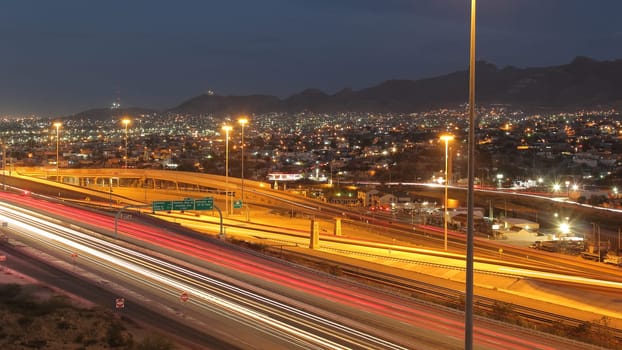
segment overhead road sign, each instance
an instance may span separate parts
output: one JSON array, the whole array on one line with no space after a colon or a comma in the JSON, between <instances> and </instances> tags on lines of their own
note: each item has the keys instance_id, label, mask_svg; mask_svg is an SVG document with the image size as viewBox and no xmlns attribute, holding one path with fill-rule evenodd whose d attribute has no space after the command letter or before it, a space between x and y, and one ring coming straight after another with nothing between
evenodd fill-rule
<instances>
[{"instance_id":1,"label":"overhead road sign","mask_svg":"<svg viewBox=\"0 0 622 350\"><path fill-rule=\"evenodd\" d=\"M183 200L179 201L173 201L172 204L172 209L175 210L193 210L194 208L194 200Z\"/></svg>"},{"instance_id":2,"label":"overhead road sign","mask_svg":"<svg viewBox=\"0 0 622 350\"><path fill-rule=\"evenodd\" d=\"M195 200L195 210L213 210L213 199L214 198L210 197L208 198Z\"/></svg>"},{"instance_id":3,"label":"overhead road sign","mask_svg":"<svg viewBox=\"0 0 622 350\"><path fill-rule=\"evenodd\" d=\"M152 211L168 211L172 210L172 202L170 201L155 201L153 202L152 203Z\"/></svg>"},{"instance_id":4,"label":"overhead road sign","mask_svg":"<svg viewBox=\"0 0 622 350\"><path fill-rule=\"evenodd\" d=\"M213 197L207 197L207 198L195 200L191 198L186 198L182 200L170 201L154 201L152 204L152 210L155 211L188 210L213 210L214 206L214 201Z\"/></svg>"}]
</instances>

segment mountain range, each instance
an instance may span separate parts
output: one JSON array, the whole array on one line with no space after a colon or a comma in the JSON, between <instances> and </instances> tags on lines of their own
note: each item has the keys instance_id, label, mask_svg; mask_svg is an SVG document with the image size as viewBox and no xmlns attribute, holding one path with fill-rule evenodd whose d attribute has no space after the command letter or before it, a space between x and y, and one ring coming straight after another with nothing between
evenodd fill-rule
<instances>
[{"instance_id":1,"label":"mountain range","mask_svg":"<svg viewBox=\"0 0 622 350\"><path fill-rule=\"evenodd\" d=\"M466 103L468 98L468 69L440 76L417 80L388 80L374 86L356 91L348 88L331 95L316 89L308 89L283 99L269 95L226 96L210 93L192 98L167 111L177 113L227 115L256 114L271 112L301 112L305 111L323 113L348 112L386 112L405 113L455 107ZM529 68L518 68L510 66L502 68L481 60L476 65L476 104L481 105L501 104L529 110L568 111L584 108L622 108L622 59L610 61L599 61L586 57L577 57L570 63L558 66ZM106 113L109 118L111 111L102 109L83 112L78 115Z\"/></svg>"}]
</instances>

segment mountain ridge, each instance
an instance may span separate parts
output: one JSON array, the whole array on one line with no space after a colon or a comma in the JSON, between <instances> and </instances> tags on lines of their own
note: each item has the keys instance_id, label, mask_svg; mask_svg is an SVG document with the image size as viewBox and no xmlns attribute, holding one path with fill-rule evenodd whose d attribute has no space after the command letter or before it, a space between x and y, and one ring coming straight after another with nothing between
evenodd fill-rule
<instances>
[{"instance_id":1,"label":"mountain ridge","mask_svg":"<svg viewBox=\"0 0 622 350\"><path fill-rule=\"evenodd\" d=\"M434 77L416 80L397 79L384 81L374 86L357 90L346 88L332 95L317 89L309 88L283 99L268 95L235 96L237 100L246 102L237 106L225 102L232 101L232 96L208 95L200 95L186 101L168 111L184 113L227 113L232 114L272 112L397 112L401 113L416 112L439 108L459 106L465 104L468 98L468 69ZM622 106L622 59L610 61L597 61L588 57L579 56L567 64L556 66L520 68L509 66L499 68L490 62L480 61L476 63L476 104L506 104L528 109L565 110L575 110L581 108ZM220 100L227 107L219 110L202 107L211 105Z\"/></svg>"},{"instance_id":2,"label":"mountain ridge","mask_svg":"<svg viewBox=\"0 0 622 350\"><path fill-rule=\"evenodd\" d=\"M223 115L258 114L272 112L316 112L320 113L359 112L405 113L426 111L432 109L457 107L466 103L468 98L468 79L469 73L467 69L438 76L415 80L400 79L386 80L376 85L358 90L345 88L332 95L317 89L309 88L284 98L264 94L242 95L219 95L211 92L190 98L164 112L188 114L206 114ZM527 110L567 111L593 107L622 108L622 59L599 61L583 56L578 56L569 63L556 66L519 68L512 66L500 68L490 62L480 61L476 62L476 104L481 105L501 104L514 106ZM118 113L152 110L148 108L123 109ZM90 110L104 112L104 108ZM85 115L86 111L75 115ZM107 117L111 115L108 110Z\"/></svg>"}]
</instances>

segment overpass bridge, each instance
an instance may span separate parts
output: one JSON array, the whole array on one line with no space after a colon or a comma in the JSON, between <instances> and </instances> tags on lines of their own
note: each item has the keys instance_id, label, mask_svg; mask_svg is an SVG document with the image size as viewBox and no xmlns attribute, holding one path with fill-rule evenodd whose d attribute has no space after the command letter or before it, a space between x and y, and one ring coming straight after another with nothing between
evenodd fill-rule
<instances>
[{"instance_id":1,"label":"overpass bridge","mask_svg":"<svg viewBox=\"0 0 622 350\"><path fill-rule=\"evenodd\" d=\"M118 207L125 205L145 205L157 201L178 200L184 198L198 199L213 196L215 205L225 212L248 215L248 204L258 205L293 214L329 215L333 212L342 213L342 207L303 196L292 196L289 192L273 190L270 183L210 174L163 170L106 168L94 169L62 169L57 173L55 169L28 167L16 167L6 172L3 181L11 181L16 188L34 188L35 184L47 195L61 198L82 201L98 201ZM242 200L243 208L233 206L234 200ZM29 181L21 185L15 181L18 180Z\"/></svg>"},{"instance_id":2,"label":"overpass bridge","mask_svg":"<svg viewBox=\"0 0 622 350\"><path fill-rule=\"evenodd\" d=\"M4 173L3 183L10 179L23 179L56 189L50 194L57 194L61 197L70 191L79 192L87 200L96 198L120 204L148 204L155 200L173 200L182 197L191 197L196 198L209 196L224 202L230 199L237 199L253 200L255 196L253 190L270 189L269 183L236 178L209 174L149 169L129 169L109 168L87 169L59 169L58 173L55 169L28 167L16 167Z\"/></svg>"},{"instance_id":3,"label":"overpass bridge","mask_svg":"<svg viewBox=\"0 0 622 350\"><path fill-rule=\"evenodd\" d=\"M187 197L198 198L210 196L223 208L227 208L228 199L243 199L244 204L250 203L280 205L284 208L295 201L304 205L311 205L322 210L332 207L336 210L343 210L342 206L335 206L308 198L287 196L285 192L272 190L269 183L245 179L243 183L240 178L209 174L165 170L104 168L92 169L59 169L58 174L55 169L36 167L17 167L12 169L11 177L23 177L33 181L41 181L50 186L78 190L86 196L105 198L112 202L131 204L148 204L156 200L173 200ZM557 211L566 212L562 217L570 214L580 221L597 223L612 230L616 230L622 217L622 211L608 208L593 207L570 201L517 192L482 190L476 190L475 204L482 207L487 207L493 202L497 208L502 205L506 208L515 208L523 214L530 214L528 218L533 219L534 214L537 221L551 220ZM442 196L441 187L432 187L428 184L409 184L407 191L417 194L436 196ZM466 189L452 186L449 190L451 197L466 202Z\"/></svg>"},{"instance_id":4,"label":"overpass bridge","mask_svg":"<svg viewBox=\"0 0 622 350\"><path fill-rule=\"evenodd\" d=\"M207 192L220 192L241 190L242 183L241 179L210 174L147 169L130 169L108 168L86 169L61 169L57 172L53 169L23 167L14 169L15 175L48 180L53 182L87 188L132 187L145 188L154 190L159 189L177 191L185 190ZM255 188L270 187L267 183L245 180L244 187Z\"/></svg>"}]
</instances>

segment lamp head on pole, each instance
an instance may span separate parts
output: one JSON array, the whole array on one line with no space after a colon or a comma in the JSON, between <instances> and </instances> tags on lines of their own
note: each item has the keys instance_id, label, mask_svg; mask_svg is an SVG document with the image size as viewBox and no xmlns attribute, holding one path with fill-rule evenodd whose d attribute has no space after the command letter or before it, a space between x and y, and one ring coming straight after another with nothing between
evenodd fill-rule
<instances>
[{"instance_id":1,"label":"lamp head on pole","mask_svg":"<svg viewBox=\"0 0 622 350\"><path fill-rule=\"evenodd\" d=\"M232 126L228 125L223 125L222 128L222 130L226 132L227 136L229 132L230 131L232 130Z\"/></svg>"},{"instance_id":2,"label":"lamp head on pole","mask_svg":"<svg viewBox=\"0 0 622 350\"><path fill-rule=\"evenodd\" d=\"M127 129L128 126L131 122L132 121L128 118L125 118L121 120L121 121Z\"/></svg>"},{"instance_id":3,"label":"lamp head on pole","mask_svg":"<svg viewBox=\"0 0 622 350\"><path fill-rule=\"evenodd\" d=\"M238 119L238 123L242 125L243 128L249 121L248 118L244 117L240 117L242 118Z\"/></svg>"},{"instance_id":4,"label":"lamp head on pole","mask_svg":"<svg viewBox=\"0 0 622 350\"><path fill-rule=\"evenodd\" d=\"M445 134L440 136L440 140L447 142L452 141L454 140L454 136L449 134Z\"/></svg>"},{"instance_id":5,"label":"lamp head on pole","mask_svg":"<svg viewBox=\"0 0 622 350\"><path fill-rule=\"evenodd\" d=\"M62 125L62 123L60 122L56 122L54 124L53 122L53 126L56 128L57 132Z\"/></svg>"}]
</instances>

